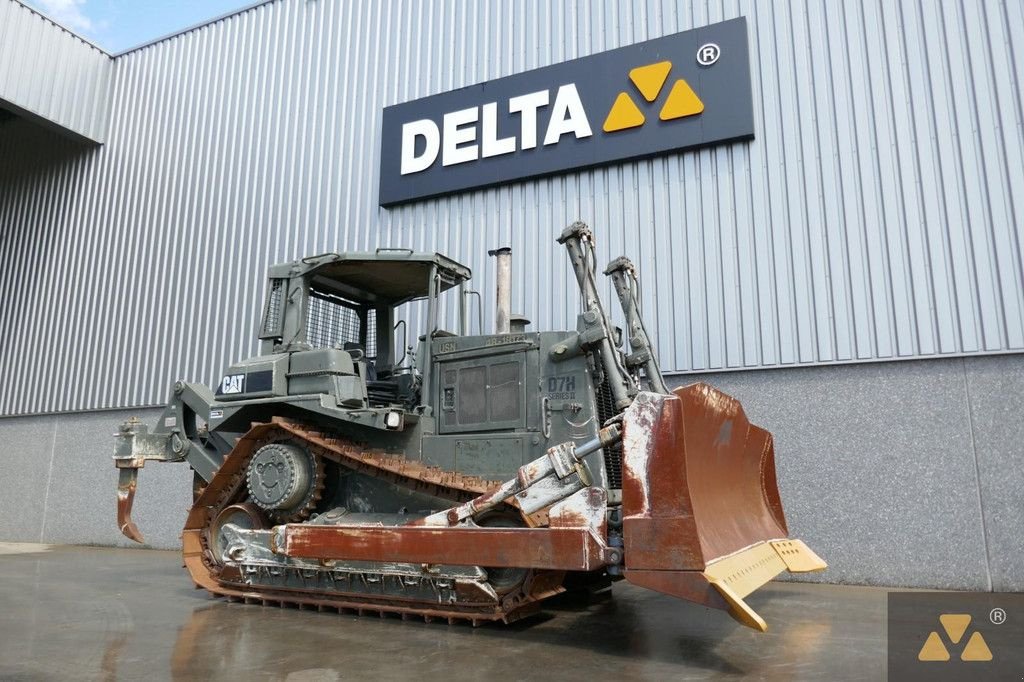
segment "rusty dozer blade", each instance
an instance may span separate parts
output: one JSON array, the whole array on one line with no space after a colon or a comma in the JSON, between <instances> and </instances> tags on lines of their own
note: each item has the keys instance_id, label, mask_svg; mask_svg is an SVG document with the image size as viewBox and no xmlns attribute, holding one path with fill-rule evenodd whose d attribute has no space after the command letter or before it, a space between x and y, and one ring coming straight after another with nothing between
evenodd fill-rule
<instances>
[{"instance_id":1,"label":"rusty dozer blade","mask_svg":"<svg viewBox=\"0 0 1024 682\"><path fill-rule=\"evenodd\" d=\"M699 383L674 390L673 396L641 392L623 417L623 500L626 579L641 586L729 612L738 622L763 631L768 627L743 598L784 570L799 572L824 570L826 564L800 540L790 540L776 481L772 434L750 423L738 401L708 385Z\"/></svg>"}]
</instances>

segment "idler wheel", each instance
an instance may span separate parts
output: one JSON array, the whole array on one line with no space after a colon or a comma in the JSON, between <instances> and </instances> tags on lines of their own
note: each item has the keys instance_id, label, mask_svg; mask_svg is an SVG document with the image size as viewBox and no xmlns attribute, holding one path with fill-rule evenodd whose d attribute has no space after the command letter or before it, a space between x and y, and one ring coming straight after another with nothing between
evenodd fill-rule
<instances>
[{"instance_id":1,"label":"idler wheel","mask_svg":"<svg viewBox=\"0 0 1024 682\"><path fill-rule=\"evenodd\" d=\"M531 569L510 567L485 567L489 582L498 595L505 595L512 591L522 587ZM490 511L473 520L481 527L521 527L525 525L521 518L514 514L500 511Z\"/></svg>"},{"instance_id":2,"label":"idler wheel","mask_svg":"<svg viewBox=\"0 0 1024 682\"><path fill-rule=\"evenodd\" d=\"M225 563L233 559L229 554L228 542L221 531L228 524L232 524L240 528L248 530L256 530L265 529L267 525L263 513L256 505L249 503L229 505L221 511L210 528L210 548L219 562Z\"/></svg>"}]
</instances>

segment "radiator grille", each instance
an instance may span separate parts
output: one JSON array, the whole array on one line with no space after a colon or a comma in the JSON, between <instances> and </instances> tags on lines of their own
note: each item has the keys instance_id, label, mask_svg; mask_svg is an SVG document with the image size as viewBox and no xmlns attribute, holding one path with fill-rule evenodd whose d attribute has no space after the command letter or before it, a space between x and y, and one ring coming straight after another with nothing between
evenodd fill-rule
<instances>
[{"instance_id":1,"label":"radiator grille","mask_svg":"<svg viewBox=\"0 0 1024 682\"><path fill-rule=\"evenodd\" d=\"M609 488L621 488L622 482L621 464L622 460L622 447L621 441L603 448L604 461ZM616 415L613 398L607 380L603 379L595 388L595 395L599 417L601 425Z\"/></svg>"},{"instance_id":2,"label":"radiator grille","mask_svg":"<svg viewBox=\"0 0 1024 682\"><path fill-rule=\"evenodd\" d=\"M486 383L487 373L487 366L460 369L458 375L458 423L463 424L474 424L486 421L487 389Z\"/></svg>"},{"instance_id":3,"label":"radiator grille","mask_svg":"<svg viewBox=\"0 0 1024 682\"><path fill-rule=\"evenodd\" d=\"M489 369L489 382L487 398L491 421L502 422L518 420L520 416L521 393L520 388L520 365L516 362L493 364Z\"/></svg>"}]
</instances>

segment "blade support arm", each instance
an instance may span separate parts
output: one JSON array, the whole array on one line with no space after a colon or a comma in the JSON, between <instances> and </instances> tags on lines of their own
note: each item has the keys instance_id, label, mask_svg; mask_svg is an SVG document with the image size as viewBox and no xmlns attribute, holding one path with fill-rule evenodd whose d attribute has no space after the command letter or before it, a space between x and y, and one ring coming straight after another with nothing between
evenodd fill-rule
<instances>
[{"instance_id":1,"label":"blade support arm","mask_svg":"<svg viewBox=\"0 0 1024 682\"><path fill-rule=\"evenodd\" d=\"M637 387L620 359L618 351L614 345L613 326L601 301L595 277L593 258L593 236L589 228L585 223L577 221L568 226L557 239L567 250L583 299L583 316L591 314L596 315L603 330L602 338L595 344L601 366L609 385L616 411L621 411L630 405L637 391Z\"/></svg>"},{"instance_id":2,"label":"blade support arm","mask_svg":"<svg viewBox=\"0 0 1024 682\"><path fill-rule=\"evenodd\" d=\"M638 290L638 280L635 265L624 255L610 262L603 273L611 279L625 316L628 330L628 342L638 366L642 367L652 391L666 395L671 393L664 381L656 355L640 314Z\"/></svg>"},{"instance_id":3,"label":"blade support arm","mask_svg":"<svg viewBox=\"0 0 1024 682\"><path fill-rule=\"evenodd\" d=\"M410 563L527 568L588 571L622 563L623 549L607 544L607 494L604 489L582 488L550 508L550 526L533 528L483 527L471 523L442 527L412 523L402 526L285 524L274 527L271 549L274 553L289 557L324 560L383 561Z\"/></svg>"},{"instance_id":4,"label":"blade support arm","mask_svg":"<svg viewBox=\"0 0 1024 682\"><path fill-rule=\"evenodd\" d=\"M328 560L389 561L411 563L569 570L595 570L611 563L605 543L586 528L504 528L407 526L391 527L369 526L316 526L308 524L286 524L275 529L273 549L278 553L289 557Z\"/></svg>"},{"instance_id":5,"label":"blade support arm","mask_svg":"<svg viewBox=\"0 0 1024 682\"><path fill-rule=\"evenodd\" d=\"M435 513L416 522L415 525L450 527L458 525L466 520L506 503L514 505L527 515L563 500L591 483L590 474L583 462L584 458L599 449L621 441L622 430L620 424L611 424L600 431L597 437L579 445L569 441L549 448L543 456L521 467L516 476L497 487L461 505Z\"/></svg>"}]
</instances>

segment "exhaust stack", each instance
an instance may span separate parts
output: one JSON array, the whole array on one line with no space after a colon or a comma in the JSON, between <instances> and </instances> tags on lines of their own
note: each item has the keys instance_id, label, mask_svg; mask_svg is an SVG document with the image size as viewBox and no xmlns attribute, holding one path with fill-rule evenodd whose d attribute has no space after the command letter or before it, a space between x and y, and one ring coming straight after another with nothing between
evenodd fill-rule
<instances>
[{"instance_id":1,"label":"exhaust stack","mask_svg":"<svg viewBox=\"0 0 1024 682\"><path fill-rule=\"evenodd\" d=\"M503 247L498 249L489 251L488 255L495 256L497 260L495 334L511 334L511 263L512 249L508 247Z\"/></svg>"}]
</instances>

